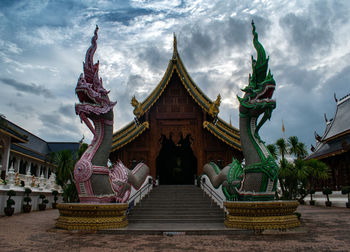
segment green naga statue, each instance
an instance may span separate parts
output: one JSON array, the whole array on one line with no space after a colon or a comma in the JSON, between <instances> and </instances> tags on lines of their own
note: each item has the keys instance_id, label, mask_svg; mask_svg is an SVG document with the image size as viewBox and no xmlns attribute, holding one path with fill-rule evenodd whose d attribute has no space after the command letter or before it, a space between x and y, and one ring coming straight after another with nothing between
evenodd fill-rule
<instances>
[{"instance_id":1,"label":"green naga statue","mask_svg":"<svg viewBox=\"0 0 350 252\"><path fill-rule=\"evenodd\" d=\"M233 158L233 162L221 170L214 162L209 163L204 166L204 172L209 178L213 186L217 188L222 184L222 189L227 201L265 201L274 199L277 184L278 166L259 135L259 130L270 117L276 106L276 101L272 99L276 84L268 68L268 62L269 58L266 58L265 50L258 40L258 35L255 29L254 21L252 23L253 43L257 53L257 61L252 55L252 75L249 75L249 84L242 90L244 94L243 98L237 96L239 103L239 122L241 143L245 160L244 166L237 160ZM257 120L261 116L260 122Z\"/></svg>"}]
</instances>

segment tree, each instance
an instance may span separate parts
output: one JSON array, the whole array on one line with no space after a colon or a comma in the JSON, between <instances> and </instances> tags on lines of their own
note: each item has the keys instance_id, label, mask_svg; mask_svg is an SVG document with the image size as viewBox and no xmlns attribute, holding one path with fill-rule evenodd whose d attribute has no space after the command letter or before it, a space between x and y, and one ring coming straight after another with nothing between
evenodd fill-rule
<instances>
[{"instance_id":1,"label":"tree","mask_svg":"<svg viewBox=\"0 0 350 252\"><path fill-rule=\"evenodd\" d=\"M86 150L88 148L88 144L84 143L80 147L76 156L71 150L65 150L54 153L52 157L53 162L57 165L56 183L62 187L63 191L63 200L66 202L79 202L78 194L76 189L75 182L73 177L73 173L75 164L80 158Z\"/></svg>"},{"instance_id":2,"label":"tree","mask_svg":"<svg viewBox=\"0 0 350 252\"><path fill-rule=\"evenodd\" d=\"M82 143L78 151L78 160L79 160L88 147L88 144L86 143Z\"/></svg>"},{"instance_id":3,"label":"tree","mask_svg":"<svg viewBox=\"0 0 350 252\"><path fill-rule=\"evenodd\" d=\"M294 136L290 136L287 141L282 138L278 139L275 144L268 145L267 147L273 157L277 160L277 155L273 156L278 152L280 159L279 163L280 167L278 179L281 187L283 199L295 199L302 200L306 196L308 191L313 187L315 180L324 179L328 177L328 167L322 162L318 160L303 160L307 155L305 144L299 141L298 137ZM284 156L288 153L294 156L294 162L289 162Z\"/></svg>"},{"instance_id":4,"label":"tree","mask_svg":"<svg viewBox=\"0 0 350 252\"><path fill-rule=\"evenodd\" d=\"M305 144L301 142L300 143L298 139L296 136L292 136L288 138L288 150L289 154L294 155L298 159L302 159L306 157L307 156L307 152Z\"/></svg>"},{"instance_id":5,"label":"tree","mask_svg":"<svg viewBox=\"0 0 350 252\"><path fill-rule=\"evenodd\" d=\"M281 157L281 159L284 159L285 157L286 152L287 154L287 147L288 147L287 143L284 138L281 138L277 140L275 144L276 145L278 150Z\"/></svg>"},{"instance_id":6,"label":"tree","mask_svg":"<svg viewBox=\"0 0 350 252\"><path fill-rule=\"evenodd\" d=\"M54 155L54 162L57 166L56 179L56 183L62 187L63 188L68 182L72 182L73 180L72 174L73 172L75 162L73 153L69 150L61 150L63 151L56 152Z\"/></svg>"},{"instance_id":7,"label":"tree","mask_svg":"<svg viewBox=\"0 0 350 252\"><path fill-rule=\"evenodd\" d=\"M309 189L315 188L314 187L314 185L315 181L320 180L324 180L328 178L329 176L330 169L329 168L326 164L319 160L314 159L310 159L305 161L304 161L308 171L309 171L308 180L308 184L305 186Z\"/></svg>"},{"instance_id":8,"label":"tree","mask_svg":"<svg viewBox=\"0 0 350 252\"><path fill-rule=\"evenodd\" d=\"M270 144L266 146L272 157L276 160L278 159L278 157L276 145L272 144Z\"/></svg>"}]
</instances>

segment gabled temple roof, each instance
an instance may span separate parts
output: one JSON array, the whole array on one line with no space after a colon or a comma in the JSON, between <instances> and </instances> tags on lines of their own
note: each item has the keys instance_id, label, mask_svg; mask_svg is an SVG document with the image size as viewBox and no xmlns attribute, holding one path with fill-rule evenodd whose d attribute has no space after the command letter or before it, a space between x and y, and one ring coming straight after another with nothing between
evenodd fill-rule
<instances>
[{"instance_id":1,"label":"gabled temple roof","mask_svg":"<svg viewBox=\"0 0 350 252\"><path fill-rule=\"evenodd\" d=\"M135 107L134 113L138 118L148 111L156 102L162 94L168 85L173 74L177 74L187 92L202 109L210 115L217 116L218 110L215 113L215 102L211 101L197 85L193 81L187 71L177 51L177 44L175 34L174 37L174 41L173 54L172 58L169 62L167 69L162 79L155 89L151 93L142 103L138 103L134 97L135 104L132 105ZM239 131L238 129L231 126L218 117L217 123L215 124L208 122L204 122L203 127L227 144L239 150L241 150ZM136 123L132 122L123 128L114 133L111 151L114 151L119 149L133 140L149 127L148 121L140 125L136 125ZM219 95L217 99L220 99Z\"/></svg>"},{"instance_id":2,"label":"gabled temple roof","mask_svg":"<svg viewBox=\"0 0 350 252\"><path fill-rule=\"evenodd\" d=\"M337 137L340 135L346 134L350 132L350 95L347 95L347 96L341 99L337 102L337 106L336 113L333 120L332 120L328 129L322 138L322 141L328 141Z\"/></svg>"},{"instance_id":3,"label":"gabled temple roof","mask_svg":"<svg viewBox=\"0 0 350 252\"><path fill-rule=\"evenodd\" d=\"M343 153L349 151L350 147L350 95L347 95L338 101L335 115L333 119L329 121L326 118L326 128L323 136L319 137L317 135L318 141L316 138L316 147L313 153L311 153L306 159L313 159L311 158L321 159L326 157Z\"/></svg>"}]
</instances>

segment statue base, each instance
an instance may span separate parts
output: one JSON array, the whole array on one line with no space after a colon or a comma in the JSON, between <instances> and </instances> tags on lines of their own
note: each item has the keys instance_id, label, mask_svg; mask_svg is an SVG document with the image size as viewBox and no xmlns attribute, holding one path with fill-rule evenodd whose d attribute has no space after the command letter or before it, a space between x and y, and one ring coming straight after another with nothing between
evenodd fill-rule
<instances>
[{"instance_id":1,"label":"statue base","mask_svg":"<svg viewBox=\"0 0 350 252\"><path fill-rule=\"evenodd\" d=\"M122 228L127 226L128 222L126 216L126 211L129 205L125 203L116 203L96 204L74 203L62 203L57 205L60 215L56 223L56 227L68 230L101 230Z\"/></svg>"},{"instance_id":2,"label":"statue base","mask_svg":"<svg viewBox=\"0 0 350 252\"><path fill-rule=\"evenodd\" d=\"M277 229L284 230L288 228L292 228L300 226L300 223L297 216L294 214L299 204L297 201L262 201L258 202L236 201L227 201L223 203L228 213L226 216L224 223L226 227L230 228L253 229L256 233L260 233L266 229Z\"/></svg>"}]
</instances>

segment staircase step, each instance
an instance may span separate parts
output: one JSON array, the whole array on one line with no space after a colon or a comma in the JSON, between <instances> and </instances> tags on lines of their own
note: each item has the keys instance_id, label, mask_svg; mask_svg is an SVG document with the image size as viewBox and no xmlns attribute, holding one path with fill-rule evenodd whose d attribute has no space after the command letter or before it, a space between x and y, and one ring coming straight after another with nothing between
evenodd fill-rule
<instances>
[{"instance_id":1,"label":"staircase step","mask_svg":"<svg viewBox=\"0 0 350 252\"><path fill-rule=\"evenodd\" d=\"M146 219L142 218L138 219L134 218L136 219L131 219L127 221L130 223L155 223L153 224L162 223L222 223L224 222L224 218L218 219L220 218L214 219Z\"/></svg>"},{"instance_id":2,"label":"staircase step","mask_svg":"<svg viewBox=\"0 0 350 252\"><path fill-rule=\"evenodd\" d=\"M162 185L153 189L152 192L130 211L128 218L129 223L223 223L224 219L224 212L198 187L191 185L170 185L168 186Z\"/></svg>"}]
</instances>

